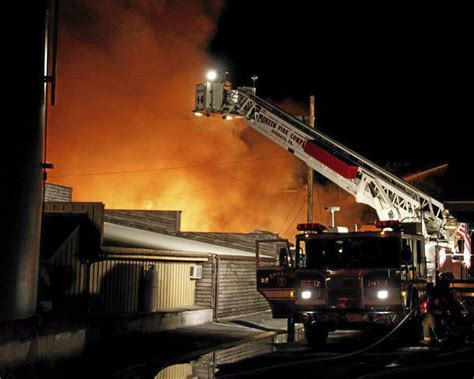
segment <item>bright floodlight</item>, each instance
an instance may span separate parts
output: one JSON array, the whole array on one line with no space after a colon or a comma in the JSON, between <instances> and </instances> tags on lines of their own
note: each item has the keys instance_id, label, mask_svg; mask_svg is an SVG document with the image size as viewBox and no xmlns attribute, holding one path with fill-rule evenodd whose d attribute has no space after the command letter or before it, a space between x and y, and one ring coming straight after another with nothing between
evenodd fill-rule
<instances>
[{"instance_id":1,"label":"bright floodlight","mask_svg":"<svg viewBox=\"0 0 474 379\"><path fill-rule=\"evenodd\" d=\"M302 291L301 295L302 299L310 299L312 295L311 291L305 290L306 291Z\"/></svg>"},{"instance_id":2,"label":"bright floodlight","mask_svg":"<svg viewBox=\"0 0 474 379\"><path fill-rule=\"evenodd\" d=\"M388 298L388 291L386 290L381 290L377 292L377 297L382 300Z\"/></svg>"},{"instance_id":3,"label":"bright floodlight","mask_svg":"<svg viewBox=\"0 0 474 379\"><path fill-rule=\"evenodd\" d=\"M214 70L212 70L207 73L207 79L211 81L216 79L217 77L217 72Z\"/></svg>"}]
</instances>

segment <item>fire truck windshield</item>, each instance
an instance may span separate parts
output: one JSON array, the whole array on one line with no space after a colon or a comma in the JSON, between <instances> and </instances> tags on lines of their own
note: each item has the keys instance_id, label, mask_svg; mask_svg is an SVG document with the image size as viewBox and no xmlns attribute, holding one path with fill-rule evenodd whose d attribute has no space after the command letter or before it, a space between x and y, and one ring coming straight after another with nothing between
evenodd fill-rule
<instances>
[{"instance_id":1,"label":"fire truck windshield","mask_svg":"<svg viewBox=\"0 0 474 379\"><path fill-rule=\"evenodd\" d=\"M346 237L342 237L318 239L311 239L299 242L298 257L298 267L302 268L321 269L352 268L383 268L396 267L400 266L401 254L401 242L399 238L395 237L369 237L363 236L359 237L350 236Z\"/></svg>"}]
</instances>

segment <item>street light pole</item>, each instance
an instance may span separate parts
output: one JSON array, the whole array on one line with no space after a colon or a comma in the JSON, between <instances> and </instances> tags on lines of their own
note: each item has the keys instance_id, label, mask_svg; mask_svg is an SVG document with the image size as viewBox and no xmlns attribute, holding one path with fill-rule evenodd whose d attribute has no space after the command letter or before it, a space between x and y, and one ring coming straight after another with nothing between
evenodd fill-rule
<instances>
[{"instance_id":1,"label":"street light pole","mask_svg":"<svg viewBox=\"0 0 474 379\"><path fill-rule=\"evenodd\" d=\"M258 80L258 76L257 75L253 75L251 78L253 82L254 94L256 94L256 80Z\"/></svg>"}]
</instances>

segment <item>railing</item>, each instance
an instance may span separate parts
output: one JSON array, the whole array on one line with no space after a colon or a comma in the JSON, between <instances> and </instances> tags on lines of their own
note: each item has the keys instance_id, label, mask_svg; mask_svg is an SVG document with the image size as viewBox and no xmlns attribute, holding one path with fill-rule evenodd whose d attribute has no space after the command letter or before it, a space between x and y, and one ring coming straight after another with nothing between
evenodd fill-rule
<instances>
[{"instance_id":1,"label":"railing","mask_svg":"<svg viewBox=\"0 0 474 379\"><path fill-rule=\"evenodd\" d=\"M367 172L368 175L380 180L385 185L392 185L398 190L410 197L414 202L418 203L426 222L431 224L435 223L435 228L441 225L443 221L442 212L444 208L443 204L425 193L360 155L329 137L323 133L308 126L301 121L255 95L245 89L239 89L237 102L233 99L233 103L238 107L249 101L254 103L254 111L259 111L263 109L282 120L306 135L309 138L322 145L335 154L357 165ZM244 109L239 109L241 113Z\"/></svg>"}]
</instances>

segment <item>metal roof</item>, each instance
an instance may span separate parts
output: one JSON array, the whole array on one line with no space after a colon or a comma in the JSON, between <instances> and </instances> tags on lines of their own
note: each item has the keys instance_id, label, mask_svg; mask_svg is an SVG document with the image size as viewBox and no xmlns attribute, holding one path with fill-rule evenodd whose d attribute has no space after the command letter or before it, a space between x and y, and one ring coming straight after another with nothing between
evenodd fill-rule
<instances>
[{"instance_id":1,"label":"metal roof","mask_svg":"<svg viewBox=\"0 0 474 379\"><path fill-rule=\"evenodd\" d=\"M108 246L116 246L142 248L166 250L182 251L198 253L206 253L220 255L226 255L248 257L255 257L255 253L251 253L243 250L216 245L209 243L159 233L106 222L104 222L104 244ZM269 255L263 257L271 258Z\"/></svg>"}]
</instances>

